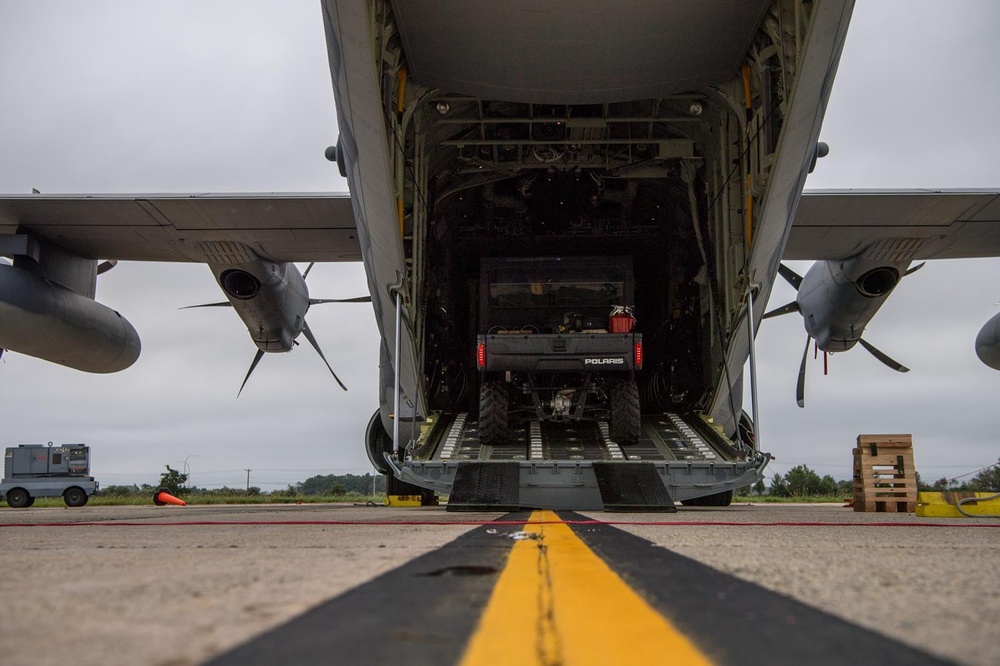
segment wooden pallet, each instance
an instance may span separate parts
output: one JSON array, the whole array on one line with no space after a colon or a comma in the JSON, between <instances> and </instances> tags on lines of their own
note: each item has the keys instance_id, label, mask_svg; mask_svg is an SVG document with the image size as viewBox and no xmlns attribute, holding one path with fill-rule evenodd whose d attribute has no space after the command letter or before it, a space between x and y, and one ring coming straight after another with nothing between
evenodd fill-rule
<instances>
[{"instance_id":1,"label":"wooden pallet","mask_svg":"<svg viewBox=\"0 0 1000 666\"><path fill-rule=\"evenodd\" d=\"M853 505L856 512L870 512L911 513L915 511L917 494L911 435L859 435L854 453Z\"/></svg>"}]
</instances>

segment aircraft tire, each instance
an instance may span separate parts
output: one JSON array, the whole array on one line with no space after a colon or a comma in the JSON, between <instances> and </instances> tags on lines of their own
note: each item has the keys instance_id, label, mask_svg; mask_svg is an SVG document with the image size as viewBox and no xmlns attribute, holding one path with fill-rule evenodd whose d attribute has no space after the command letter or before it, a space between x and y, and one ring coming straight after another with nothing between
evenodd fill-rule
<instances>
[{"instance_id":1,"label":"aircraft tire","mask_svg":"<svg viewBox=\"0 0 1000 666\"><path fill-rule=\"evenodd\" d=\"M633 379L613 383L610 388L610 400L611 410L610 439L622 446L636 443L641 433L641 417L639 393L637 384Z\"/></svg>"},{"instance_id":2,"label":"aircraft tire","mask_svg":"<svg viewBox=\"0 0 1000 666\"><path fill-rule=\"evenodd\" d=\"M383 455L385 452L391 453L393 449L392 435L386 431L381 418L380 411L376 410L369 422L365 435L365 444L366 452L373 467L380 473L384 475L391 475L391 470Z\"/></svg>"},{"instance_id":3,"label":"aircraft tire","mask_svg":"<svg viewBox=\"0 0 1000 666\"><path fill-rule=\"evenodd\" d=\"M509 411L509 397L507 388L504 383L495 381L482 381L480 389L479 414L478 428L480 443L484 445L496 445L501 444L507 439Z\"/></svg>"},{"instance_id":4,"label":"aircraft tire","mask_svg":"<svg viewBox=\"0 0 1000 666\"><path fill-rule=\"evenodd\" d=\"M734 490L729 490L723 492L680 501L683 506L702 506L707 507L711 506L718 507L726 507L731 505L734 494Z\"/></svg>"},{"instance_id":5,"label":"aircraft tire","mask_svg":"<svg viewBox=\"0 0 1000 666\"><path fill-rule=\"evenodd\" d=\"M31 497L26 490L19 488L15 488L7 492L6 497L7 504L12 508L27 508L33 503Z\"/></svg>"},{"instance_id":6,"label":"aircraft tire","mask_svg":"<svg viewBox=\"0 0 1000 666\"><path fill-rule=\"evenodd\" d=\"M75 486L66 489L63 494L64 503L69 507L81 507L87 504L89 498L86 492L81 488Z\"/></svg>"}]
</instances>

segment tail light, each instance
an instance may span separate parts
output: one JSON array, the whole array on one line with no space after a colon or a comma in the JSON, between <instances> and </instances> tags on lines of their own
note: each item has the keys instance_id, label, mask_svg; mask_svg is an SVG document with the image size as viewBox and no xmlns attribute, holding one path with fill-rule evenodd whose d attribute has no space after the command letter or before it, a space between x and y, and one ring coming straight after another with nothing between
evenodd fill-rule
<instances>
[{"instance_id":1,"label":"tail light","mask_svg":"<svg viewBox=\"0 0 1000 666\"><path fill-rule=\"evenodd\" d=\"M484 369L486 364L486 347L484 342L479 342L477 348L477 363L479 369Z\"/></svg>"},{"instance_id":2,"label":"tail light","mask_svg":"<svg viewBox=\"0 0 1000 666\"><path fill-rule=\"evenodd\" d=\"M635 369L641 369L643 364L643 353L642 342L636 342L634 346L634 363Z\"/></svg>"}]
</instances>

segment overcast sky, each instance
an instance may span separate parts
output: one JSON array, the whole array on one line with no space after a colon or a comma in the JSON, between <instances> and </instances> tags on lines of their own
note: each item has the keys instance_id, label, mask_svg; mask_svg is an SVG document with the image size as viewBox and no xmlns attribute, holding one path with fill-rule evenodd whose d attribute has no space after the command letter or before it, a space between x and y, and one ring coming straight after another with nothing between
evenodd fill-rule
<instances>
[{"instance_id":1,"label":"overcast sky","mask_svg":"<svg viewBox=\"0 0 1000 666\"><path fill-rule=\"evenodd\" d=\"M346 191L346 184L322 153L338 136L318 0L184 2L0 0L0 193L100 193ZM122 264L98 280L98 299L128 317L143 338L143 355L130 370L111 376L88 375L9 352L0 364L0 444L85 442L94 446L94 473L103 484L156 482L164 464L188 463L197 486L243 485L251 468L251 483L269 490L318 474L369 471L362 443L364 428L377 403L377 332L369 305L316 306L307 319L349 392L340 390L309 346L264 358L239 401L235 394L256 350L236 314L226 310L177 311L180 306L220 300L221 293L204 265ZM805 335L800 319L791 316L765 322L759 334L761 443L777 457L767 475L804 462L823 474L849 478L853 443L859 433L913 433L917 466L925 478L952 477L997 461L1000 374L980 364L972 347L977 331L998 309L1000 260L933 262L903 282L866 331L866 339L913 369L907 376L891 372L860 349L830 358L830 376L822 376L822 360L810 362L805 411L794 406L795 377ZM989 2L858 2L822 136L832 149L807 182L810 188L1000 187L1000 136L994 119L1000 100L994 72L1000 53L994 30L1000 23L1000 4ZM322 264L308 276L313 297L344 297L367 293L361 264ZM773 291L771 307L790 301L795 295L783 282ZM809 263L792 264L801 273Z\"/></svg>"}]
</instances>

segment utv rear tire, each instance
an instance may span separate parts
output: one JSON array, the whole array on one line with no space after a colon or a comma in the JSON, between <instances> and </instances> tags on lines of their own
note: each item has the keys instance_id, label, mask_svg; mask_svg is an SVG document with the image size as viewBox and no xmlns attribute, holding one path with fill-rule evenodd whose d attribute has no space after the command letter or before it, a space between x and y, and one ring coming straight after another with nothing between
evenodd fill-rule
<instances>
[{"instance_id":1,"label":"utv rear tire","mask_svg":"<svg viewBox=\"0 0 1000 666\"><path fill-rule=\"evenodd\" d=\"M611 420L610 425L610 436L612 440L620 445L627 445L636 443L641 433L641 417L638 384L633 380L626 380L612 384L610 391Z\"/></svg>"},{"instance_id":2,"label":"utv rear tire","mask_svg":"<svg viewBox=\"0 0 1000 666\"><path fill-rule=\"evenodd\" d=\"M507 387L504 383L495 381L483 381L480 390L479 413L478 428L480 443L484 445L498 445L503 443L507 440L509 409L509 396Z\"/></svg>"}]
</instances>

